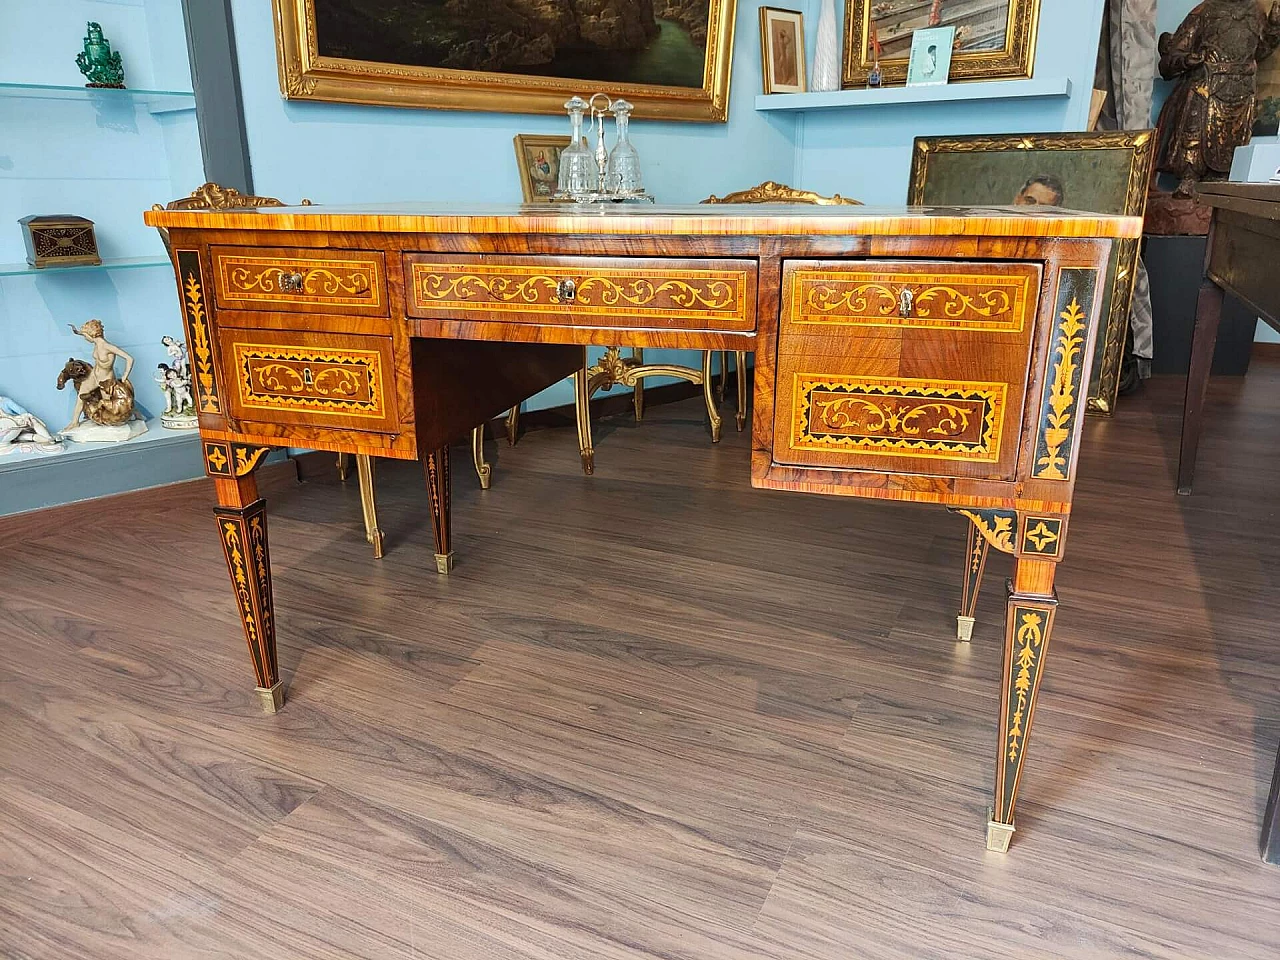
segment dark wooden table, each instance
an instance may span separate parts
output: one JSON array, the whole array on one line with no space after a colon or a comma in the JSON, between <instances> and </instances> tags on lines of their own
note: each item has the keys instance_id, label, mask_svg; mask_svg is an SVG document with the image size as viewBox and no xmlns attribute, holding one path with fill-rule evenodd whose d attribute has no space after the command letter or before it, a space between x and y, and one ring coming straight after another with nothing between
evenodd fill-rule
<instances>
[{"instance_id":1,"label":"dark wooden table","mask_svg":"<svg viewBox=\"0 0 1280 960\"><path fill-rule=\"evenodd\" d=\"M1199 291L1184 411L1177 489L1179 494L1190 495L1199 441L1203 428L1205 397L1221 319L1224 294L1229 293L1280 332L1280 184L1204 183L1196 190L1199 201L1213 208L1203 279Z\"/></svg>"},{"instance_id":2,"label":"dark wooden table","mask_svg":"<svg viewBox=\"0 0 1280 960\"><path fill-rule=\"evenodd\" d=\"M1179 494L1190 495L1198 446L1203 427L1205 398L1221 317L1224 293L1233 294L1271 326L1280 332L1280 184L1204 183L1197 190L1199 200L1213 208L1203 281L1199 292L1184 410L1177 488ZM1280 753L1266 806L1261 842L1262 857L1269 862L1280 864Z\"/></svg>"}]
</instances>

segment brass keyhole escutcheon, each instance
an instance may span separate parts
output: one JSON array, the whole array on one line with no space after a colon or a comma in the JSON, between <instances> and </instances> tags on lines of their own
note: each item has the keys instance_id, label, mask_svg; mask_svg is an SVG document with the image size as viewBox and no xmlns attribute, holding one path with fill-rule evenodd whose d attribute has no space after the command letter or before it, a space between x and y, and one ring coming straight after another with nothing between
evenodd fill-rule
<instances>
[{"instance_id":1,"label":"brass keyhole escutcheon","mask_svg":"<svg viewBox=\"0 0 1280 960\"><path fill-rule=\"evenodd\" d=\"M289 293L300 293L304 292L305 276L300 272L296 271L288 272L281 269L279 284L281 291Z\"/></svg>"},{"instance_id":2,"label":"brass keyhole escutcheon","mask_svg":"<svg viewBox=\"0 0 1280 960\"><path fill-rule=\"evenodd\" d=\"M898 305L900 318L909 318L913 315L915 296L913 291L908 288L903 288L900 292Z\"/></svg>"},{"instance_id":3,"label":"brass keyhole escutcheon","mask_svg":"<svg viewBox=\"0 0 1280 960\"><path fill-rule=\"evenodd\" d=\"M303 381L305 386L310 387L314 387L314 378L313 373L310 367L304 367L303 372Z\"/></svg>"},{"instance_id":4,"label":"brass keyhole escutcheon","mask_svg":"<svg viewBox=\"0 0 1280 960\"><path fill-rule=\"evenodd\" d=\"M556 291L557 299L563 302L572 303L576 301L576 282L572 279L566 278L558 281Z\"/></svg>"}]
</instances>

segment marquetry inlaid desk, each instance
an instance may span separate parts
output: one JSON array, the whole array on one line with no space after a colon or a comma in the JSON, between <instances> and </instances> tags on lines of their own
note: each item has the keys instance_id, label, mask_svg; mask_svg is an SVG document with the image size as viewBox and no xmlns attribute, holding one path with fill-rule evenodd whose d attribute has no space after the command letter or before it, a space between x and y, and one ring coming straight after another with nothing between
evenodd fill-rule
<instances>
[{"instance_id":1,"label":"marquetry inlaid desk","mask_svg":"<svg viewBox=\"0 0 1280 960\"><path fill-rule=\"evenodd\" d=\"M150 211L146 222L168 230L185 316L206 466L218 492L217 525L266 709L281 706L265 510L252 473L269 447L284 446L424 460L438 569L446 574L452 563L448 445L476 425L580 368L587 344L754 351L753 486L932 503L955 508L971 519L960 626L968 624L989 545L1016 557L1009 590L994 799L987 846L1005 851L1056 604L1053 571L1063 556L1100 295L1112 239L1139 237L1142 221L1031 208L891 210L761 206L576 208L403 205L359 208L281 207L234 211Z\"/></svg>"}]
</instances>

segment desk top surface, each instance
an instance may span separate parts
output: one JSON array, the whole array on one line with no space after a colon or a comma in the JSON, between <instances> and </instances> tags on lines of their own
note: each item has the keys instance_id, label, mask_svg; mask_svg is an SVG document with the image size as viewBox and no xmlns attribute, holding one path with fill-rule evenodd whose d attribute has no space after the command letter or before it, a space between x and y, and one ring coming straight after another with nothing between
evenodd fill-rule
<instances>
[{"instance_id":1,"label":"desk top surface","mask_svg":"<svg viewBox=\"0 0 1280 960\"><path fill-rule=\"evenodd\" d=\"M149 210L143 216L148 225L169 228L450 234L455 233L708 236L786 236L851 235L1044 237L1053 238L1135 238L1141 236L1142 218L1103 215L1043 207L894 207L745 204L659 206L644 204L592 205L549 204L527 205L424 203L395 203L343 206L262 207L232 210Z\"/></svg>"}]
</instances>

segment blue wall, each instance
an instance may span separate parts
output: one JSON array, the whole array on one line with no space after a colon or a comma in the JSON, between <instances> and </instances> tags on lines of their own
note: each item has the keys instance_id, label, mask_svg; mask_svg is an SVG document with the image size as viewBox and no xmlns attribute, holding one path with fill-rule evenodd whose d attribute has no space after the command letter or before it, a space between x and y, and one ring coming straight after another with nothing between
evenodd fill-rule
<instances>
[{"instance_id":1,"label":"blue wall","mask_svg":"<svg viewBox=\"0 0 1280 960\"><path fill-rule=\"evenodd\" d=\"M915 137L991 133L1077 131L1085 128L1094 76L1104 0L1043 0L1034 68L1035 78L1068 77L1072 83L1071 98L989 101L973 103L948 102L906 107L880 107L809 113L801 118L796 129L796 168L794 178L798 186L824 193L839 193L873 204L900 204L906 201L912 147ZM805 21L816 25L816 1Z\"/></svg>"},{"instance_id":2,"label":"blue wall","mask_svg":"<svg viewBox=\"0 0 1280 960\"><path fill-rule=\"evenodd\" d=\"M74 213L93 219L103 258L165 257L159 237L141 222L142 209L187 193L204 180L192 101L188 109L158 113L113 95L101 102L21 97L0 93L0 263L23 262L26 253L17 220L29 214ZM171 270L166 263L156 267L0 277L0 393L11 395L58 430L66 424L75 400L71 390L56 391L55 378L69 356L86 356L88 345L67 327L97 316L106 324L108 338L134 355L137 365L133 378L141 407L152 413L163 407L161 395L150 378L156 364L166 358L159 341L163 334L181 335L181 319ZM166 0L3 0L4 29L0 31L0 82L83 86L75 61L89 19L100 22L109 41L122 54L129 88L191 90L180 2Z\"/></svg>"}]
</instances>

